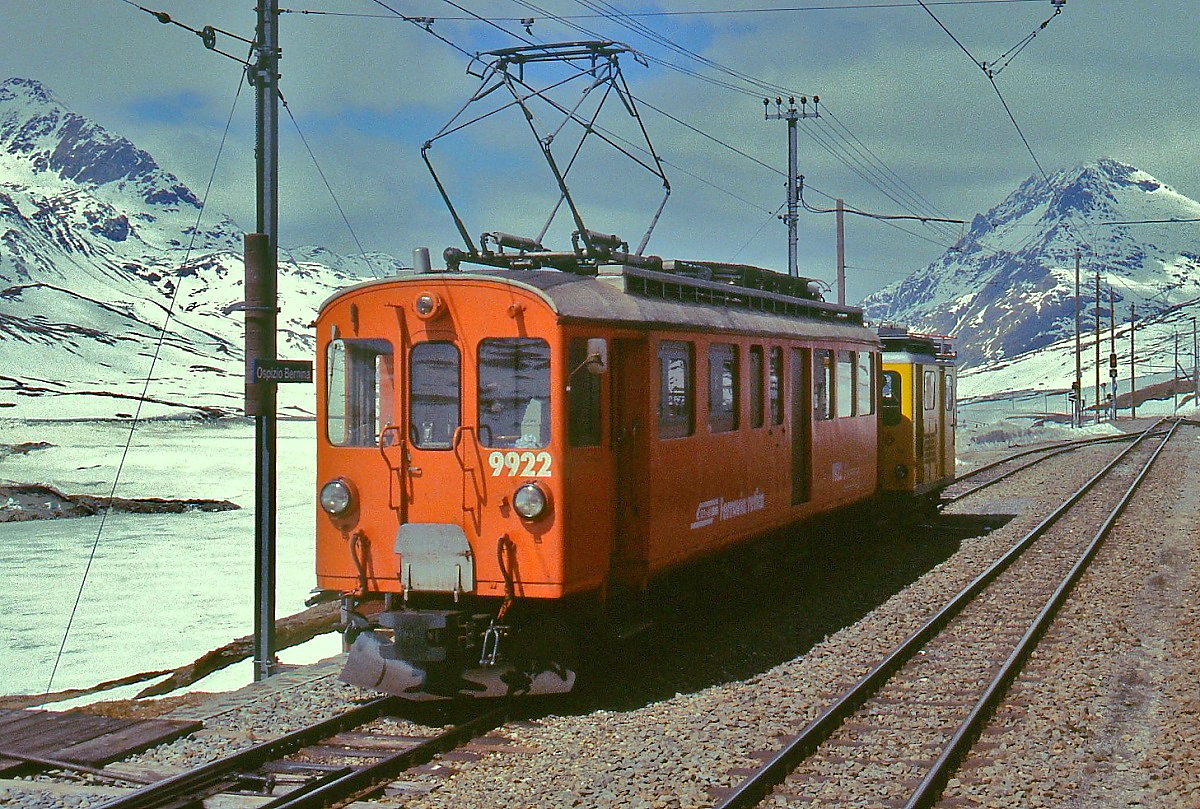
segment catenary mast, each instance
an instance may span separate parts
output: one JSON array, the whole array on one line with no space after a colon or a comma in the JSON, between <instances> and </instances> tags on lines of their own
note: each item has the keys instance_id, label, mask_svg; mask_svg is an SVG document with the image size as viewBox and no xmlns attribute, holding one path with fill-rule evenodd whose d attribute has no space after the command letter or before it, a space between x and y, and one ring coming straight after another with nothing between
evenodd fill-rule
<instances>
[{"instance_id":1,"label":"catenary mast","mask_svg":"<svg viewBox=\"0 0 1200 809\"><path fill-rule=\"evenodd\" d=\"M255 488L255 631L254 680L261 680L275 674L276 486L276 388L272 382L258 380L257 368L261 362L273 363L276 355L277 273L278 237L278 63L280 55L277 30L279 13L277 0L259 0L253 59L246 75L256 90L256 144L257 232L246 236L246 412L255 418L256 473Z\"/></svg>"}]
</instances>

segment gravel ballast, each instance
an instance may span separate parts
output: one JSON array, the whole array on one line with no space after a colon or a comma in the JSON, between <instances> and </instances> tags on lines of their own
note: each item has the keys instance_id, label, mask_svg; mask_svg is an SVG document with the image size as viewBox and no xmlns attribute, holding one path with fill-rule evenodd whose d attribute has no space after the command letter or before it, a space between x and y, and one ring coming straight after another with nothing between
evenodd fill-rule
<instances>
[{"instance_id":1,"label":"gravel ballast","mask_svg":"<svg viewBox=\"0 0 1200 809\"><path fill-rule=\"evenodd\" d=\"M777 635L808 636L825 625L790 624L739 643L737 632L697 633L696 645L711 644L706 654L674 655L676 639L664 635L641 648L647 657L618 661L654 684L642 693L617 697L599 690L587 708L508 725L501 733L524 752L485 755L412 778L430 791L405 794L393 803L419 809L506 806L539 807L709 807L715 802L709 788L733 786L739 779L733 768L756 766L762 752L779 748L782 736L794 733L1020 536L1121 447L1098 446L1052 460L953 507L959 513L1009 512L1018 515L1002 528L919 559L920 575L905 585L894 583L863 614L794 651L786 636L764 653ZM974 753L943 796L945 806L1199 806L1200 792L1194 777L1200 734L1199 548L1200 502L1191 483L1200 475L1200 430L1185 426L1086 575ZM277 687L260 699L226 701L226 709L206 720L206 730L137 757L139 767L189 767L334 713L372 695L317 675L291 687ZM844 581L835 579L827 592L799 593L801 613L816 615L846 593ZM61 796L17 797L0 787L0 800L28 807L95 806L108 796L81 803ZM814 551L794 563L819 571L837 567L835 554ZM788 588L787 568L774 571L770 583ZM849 549L846 564L852 582L856 550ZM872 560L863 558L859 577L870 577ZM719 604L704 619L719 624ZM805 580L794 585L801 590L815 589ZM732 623L751 619L735 613Z\"/></svg>"}]
</instances>

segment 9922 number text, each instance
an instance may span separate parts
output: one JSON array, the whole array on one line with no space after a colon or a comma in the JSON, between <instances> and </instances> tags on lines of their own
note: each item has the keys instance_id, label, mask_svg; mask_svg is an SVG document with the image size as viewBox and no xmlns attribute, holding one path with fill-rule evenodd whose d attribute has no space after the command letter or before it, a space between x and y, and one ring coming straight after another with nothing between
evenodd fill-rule
<instances>
[{"instance_id":1,"label":"9922 number text","mask_svg":"<svg viewBox=\"0 0 1200 809\"><path fill-rule=\"evenodd\" d=\"M530 451L521 452L513 451L504 452L494 451L489 454L487 461L493 476L552 477L552 457L549 453L544 451L535 453Z\"/></svg>"}]
</instances>

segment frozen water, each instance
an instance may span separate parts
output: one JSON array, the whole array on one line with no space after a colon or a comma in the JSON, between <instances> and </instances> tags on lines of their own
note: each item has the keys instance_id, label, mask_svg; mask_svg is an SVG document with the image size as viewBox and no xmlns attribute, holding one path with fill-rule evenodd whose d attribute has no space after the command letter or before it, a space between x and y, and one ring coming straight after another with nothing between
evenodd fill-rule
<instances>
[{"instance_id":1,"label":"frozen water","mask_svg":"<svg viewBox=\"0 0 1200 809\"><path fill-rule=\"evenodd\" d=\"M87 686L137 672L176 667L253 630L254 575L254 427L248 422L146 422L137 427L115 492L112 483L131 429L128 423L0 421L0 442L48 441L54 448L0 458L0 478L10 482L50 484L65 492L140 497L230 499L243 509L218 513L150 514L110 513L106 520L99 517L0 524L0 641L4 645L0 676L0 694L31 693ZM277 617L299 612L314 583L314 422L280 422L278 442ZM64 646L63 638L77 596L79 604ZM61 644L63 653L52 683L49 679Z\"/></svg>"}]
</instances>

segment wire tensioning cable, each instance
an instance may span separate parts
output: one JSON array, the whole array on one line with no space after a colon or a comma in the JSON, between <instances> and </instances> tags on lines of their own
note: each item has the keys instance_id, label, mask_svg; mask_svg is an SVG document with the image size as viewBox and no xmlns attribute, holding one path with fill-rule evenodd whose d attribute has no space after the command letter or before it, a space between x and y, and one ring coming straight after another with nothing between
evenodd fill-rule
<instances>
[{"instance_id":1,"label":"wire tensioning cable","mask_svg":"<svg viewBox=\"0 0 1200 809\"><path fill-rule=\"evenodd\" d=\"M132 444L134 434L140 423L142 410L166 339L168 325L172 319L184 276L181 272L175 282L150 363L130 426L128 435L111 485L108 502L102 511L100 521L88 558L47 683L44 698L49 695L68 641L104 531ZM245 68L238 80L238 85L209 179L181 266L186 268L200 233L200 226L215 179L221 156L232 125L233 116L245 82Z\"/></svg>"}]
</instances>

